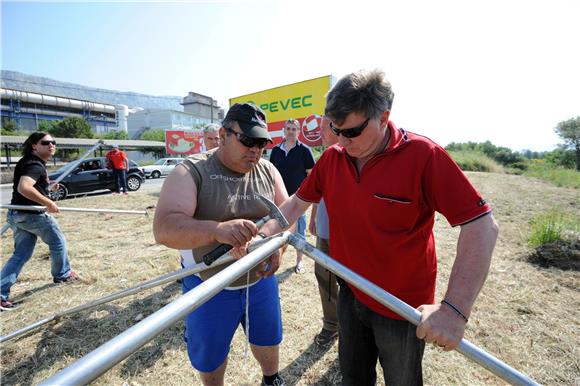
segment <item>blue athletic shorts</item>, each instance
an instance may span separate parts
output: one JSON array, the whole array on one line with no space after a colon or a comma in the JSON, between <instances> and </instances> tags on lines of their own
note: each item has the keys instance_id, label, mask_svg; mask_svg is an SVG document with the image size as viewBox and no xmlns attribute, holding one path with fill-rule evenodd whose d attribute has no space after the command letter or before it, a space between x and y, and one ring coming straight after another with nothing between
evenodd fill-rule
<instances>
[{"instance_id":1,"label":"blue athletic shorts","mask_svg":"<svg viewBox=\"0 0 580 386\"><path fill-rule=\"evenodd\" d=\"M188 348L188 353L192 366L199 371L208 372L216 370L224 361L227 357L234 334L240 324L245 329L246 288L237 290L223 290L207 302L195 310L185 318L186 327L185 338ZM259 346L271 346L278 345L282 340L282 321L277 278L273 276L262 279L249 288L249 340L251 344ZM184 293L194 288L203 281L198 277L194 275L182 279L182 287Z\"/></svg>"}]
</instances>

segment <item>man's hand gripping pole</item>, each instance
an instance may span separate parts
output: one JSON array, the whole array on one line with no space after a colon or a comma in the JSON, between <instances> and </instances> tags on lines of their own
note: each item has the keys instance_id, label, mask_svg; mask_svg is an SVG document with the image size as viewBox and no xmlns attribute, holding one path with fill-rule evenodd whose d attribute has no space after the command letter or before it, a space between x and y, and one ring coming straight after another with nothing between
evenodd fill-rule
<instances>
[{"instance_id":1,"label":"man's hand gripping pole","mask_svg":"<svg viewBox=\"0 0 580 386\"><path fill-rule=\"evenodd\" d=\"M270 211L270 213L256 222L254 223L259 227L263 226L267 221L272 219L276 220L282 229L287 228L289 224L284 216L275 203L270 200L262 195L258 194L257 195L263 203L267 206ZM221 244L213 250L206 254L203 258L204 263L209 266L210 265L221 256L231 250L233 246L226 244Z\"/></svg>"}]
</instances>

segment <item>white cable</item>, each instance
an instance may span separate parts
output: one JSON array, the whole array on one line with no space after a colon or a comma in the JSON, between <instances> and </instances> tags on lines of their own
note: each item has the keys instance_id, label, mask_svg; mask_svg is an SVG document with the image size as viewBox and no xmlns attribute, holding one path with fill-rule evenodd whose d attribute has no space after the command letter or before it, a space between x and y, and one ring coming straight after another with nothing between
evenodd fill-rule
<instances>
[{"instance_id":1,"label":"white cable","mask_svg":"<svg viewBox=\"0 0 580 386\"><path fill-rule=\"evenodd\" d=\"M245 326L246 332L245 330L246 338L246 345L245 349L244 358L247 362L248 355L249 341L249 290L250 286L249 285L250 271L247 272L246 294L245 320Z\"/></svg>"}]
</instances>

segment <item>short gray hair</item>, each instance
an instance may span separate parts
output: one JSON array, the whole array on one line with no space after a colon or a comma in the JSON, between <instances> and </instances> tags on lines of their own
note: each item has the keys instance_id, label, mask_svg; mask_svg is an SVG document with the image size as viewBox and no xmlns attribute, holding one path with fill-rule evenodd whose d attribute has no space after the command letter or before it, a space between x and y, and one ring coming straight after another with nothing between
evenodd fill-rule
<instances>
[{"instance_id":1,"label":"short gray hair","mask_svg":"<svg viewBox=\"0 0 580 386\"><path fill-rule=\"evenodd\" d=\"M205 134L207 133L218 132L220 128L220 125L213 123L206 125L203 130L204 135Z\"/></svg>"},{"instance_id":2,"label":"short gray hair","mask_svg":"<svg viewBox=\"0 0 580 386\"><path fill-rule=\"evenodd\" d=\"M350 113L360 113L371 119L379 118L385 112L391 110L394 94L390 82L385 79L385 75L382 71L376 70L370 71L362 70L342 77L328 94L326 104L325 115L338 124L342 124Z\"/></svg>"},{"instance_id":3,"label":"short gray hair","mask_svg":"<svg viewBox=\"0 0 580 386\"><path fill-rule=\"evenodd\" d=\"M300 127L300 124L298 120L293 118L290 118L285 121L284 128L288 124L297 125L295 126Z\"/></svg>"}]
</instances>

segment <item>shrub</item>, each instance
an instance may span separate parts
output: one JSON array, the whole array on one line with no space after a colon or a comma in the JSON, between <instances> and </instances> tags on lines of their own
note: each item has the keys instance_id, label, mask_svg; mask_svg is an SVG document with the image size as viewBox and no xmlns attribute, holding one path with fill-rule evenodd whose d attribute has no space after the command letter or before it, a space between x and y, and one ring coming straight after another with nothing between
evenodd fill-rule
<instances>
[{"instance_id":1,"label":"shrub","mask_svg":"<svg viewBox=\"0 0 580 386\"><path fill-rule=\"evenodd\" d=\"M0 125L0 134L5 136L9 136L16 135L15 133L17 132L19 128L16 122L12 120L3 120Z\"/></svg>"},{"instance_id":2,"label":"shrub","mask_svg":"<svg viewBox=\"0 0 580 386\"><path fill-rule=\"evenodd\" d=\"M75 117L67 117L60 121L54 121L48 130L50 134L56 137L67 138L93 138L94 136L91 127L83 118Z\"/></svg>"},{"instance_id":3,"label":"shrub","mask_svg":"<svg viewBox=\"0 0 580 386\"><path fill-rule=\"evenodd\" d=\"M552 211L535 216L530 220L531 232L528 242L532 247L536 248L546 244L562 241L569 235L576 239L580 230L580 220L578 217L555 210Z\"/></svg>"},{"instance_id":4,"label":"shrub","mask_svg":"<svg viewBox=\"0 0 580 386\"><path fill-rule=\"evenodd\" d=\"M510 166L515 163L524 162L524 158L521 154L514 152L510 149L505 147L499 147L493 144L489 141L481 143L470 142L464 143L450 143L446 148L447 151L468 151L479 152L484 154L498 163L504 166Z\"/></svg>"},{"instance_id":5,"label":"shrub","mask_svg":"<svg viewBox=\"0 0 580 386\"><path fill-rule=\"evenodd\" d=\"M575 170L562 167L555 167L552 163L541 160L533 160L528 164L528 168L524 173L526 176L539 178L552 183L560 187L570 187L580 189L580 172Z\"/></svg>"},{"instance_id":6,"label":"shrub","mask_svg":"<svg viewBox=\"0 0 580 386\"><path fill-rule=\"evenodd\" d=\"M462 150L455 151L449 151L450 155L463 171L478 171L482 172L505 173L504 168L498 163L481 152L480 151Z\"/></svg>"},{"instance_id":7,"label":"shrub","mask_svg":"<svg viewBox=\"0 0 580 386\"><path fill-rule=\"evenodd\" d=\"M576 156L574 151L560 148L559 148L551 152L545 154L545 160L554 166L559 166L570 169L575 169L575 164Z\"/></svg>"},{"instance_id":8,"label":"shrub","mask_svg":"<svg viewBox=\"0 0 580 386\"><path fill-rule=\"evenodd\" d=\"M129 139L128 134L127 132L120 130L113 130L105 134L99 135L97 136L102 139L106 139L115 140L115 139L120 140L125 140Z\"/></svg>"},{"instance_id":9,"label":"shrub","mask_svg":"<svg viewBox=\"0 0 580 386\"><path fill-rule=\"evenodd\" d=\"M145 140L154 141L165 142L165 130L157 129L146 129L140 136L139 140Z\"/></svg>"}]
</instances>

